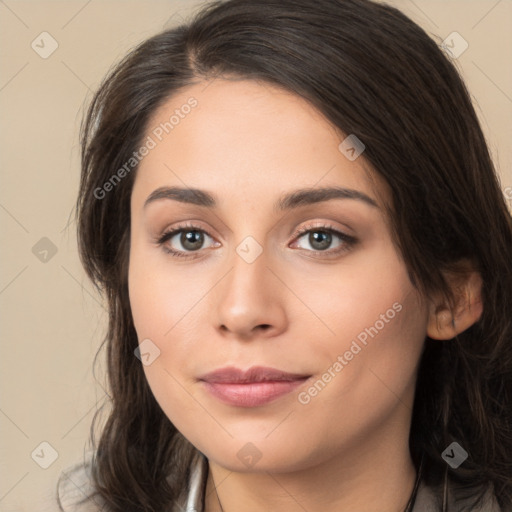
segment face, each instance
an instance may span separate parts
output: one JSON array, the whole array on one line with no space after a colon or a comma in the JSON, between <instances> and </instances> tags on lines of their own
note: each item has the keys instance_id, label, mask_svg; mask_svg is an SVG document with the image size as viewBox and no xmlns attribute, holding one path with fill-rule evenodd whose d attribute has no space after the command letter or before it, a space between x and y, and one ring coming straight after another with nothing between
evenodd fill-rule
<instances>
[{"instance_id":1,"label":"face","mask_svg":"<svg viewBox=\"0 0 512 512\"><path fill-rule=\"evenodd\" d=\"M129 293L135 327L146 361L143 369L154 396L172 423L208 458L233 471L270 470L277 472L311 467L337 454L355 458L362 445L369 449L398 436L407 441L416 371L426 333L427 308L408 278L406 267L393 243L383 204L390 199L385 185L363 159L338 149L345 136L302 98L256 81L219 79L194 85L182 90L154 113L145 136L150 149L139 165L132 193ZM254 367L268 368L263 373L206 375L227 367L244 371ZM315 194L292 195L302 188ZM337 193L322 193L336 187Z\"/></svg>"}]
</instances>

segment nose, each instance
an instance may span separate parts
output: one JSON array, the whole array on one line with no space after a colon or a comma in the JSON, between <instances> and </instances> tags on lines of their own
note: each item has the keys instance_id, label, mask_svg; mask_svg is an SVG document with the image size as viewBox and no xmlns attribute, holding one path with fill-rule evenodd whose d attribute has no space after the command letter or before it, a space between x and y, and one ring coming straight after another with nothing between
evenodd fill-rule
<instances>
[{"instance_id":1,"label":"nose","mask_svg":"<svg viewBox=\"0 0 512 512\"><path fill-rule=\"evenodd\" d=\"M232 260L232 265L228 272L218 285L218 290L215 298L216 304L213 310L216 317L215 322L221 335L243 340L249 340L257 336L274 337L286 330L287 321L285 304L286 296L286 288L276 271L271 268L271 262L267 251L264 249L252 262L235 251Z\"/></svg>"}]
</instances>

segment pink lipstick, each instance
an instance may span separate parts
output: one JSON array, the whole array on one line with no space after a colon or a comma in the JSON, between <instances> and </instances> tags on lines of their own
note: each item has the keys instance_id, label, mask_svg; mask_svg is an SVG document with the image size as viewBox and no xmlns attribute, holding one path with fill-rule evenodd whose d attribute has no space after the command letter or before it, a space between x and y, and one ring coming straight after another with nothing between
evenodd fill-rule
<instances>
[{"instance_id":1,"label":"pink lipstick","mask_svg":"<svg viewBox=\"0 0 512 512\"><path fill-rule=\"evenodd\" d=\"M204 383L205 388L214 396L226 404L241 407L257 407L268 403L292 391L308 379L311 375L294 374L267 367L256 366L244 371L234 367L225 367L206 374L198 379Z\"/></svg>"}]
</instances>

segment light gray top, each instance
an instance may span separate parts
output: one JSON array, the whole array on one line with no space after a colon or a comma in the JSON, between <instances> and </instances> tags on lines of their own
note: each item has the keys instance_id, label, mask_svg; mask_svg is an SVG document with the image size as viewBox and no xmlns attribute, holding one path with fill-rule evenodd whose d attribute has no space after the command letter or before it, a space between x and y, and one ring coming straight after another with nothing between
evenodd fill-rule
<instances>
[{"instance_id":1,"label":"light gray top","mask_svg":"<svg viewBox=\"0 0 512 512\"><path fill-rule=\"evenodd\" d=\"M109 512L99 496L95 496L90 473L91 465L90 458L84 463L76 464L63 471L63 476L57 492L61 504L64 512ZM205 456L198 454L194 461L188 491L181 502L175 505L170 512L204 512L203 508L204 492L208 471L208 462ZM463 504L459 502L456 506L448 490L447 495L447 506L443 511L443 491L447 486L445 481L444 489L433 489L420 482L414 506L412 512L459 512ZM481 506L477 508L471 508L471 512L507 512L500 509L491 490L489 488ZM56 502L53 507L47 508L44 512L56 512L60 510Z\"/></svg>"}]
</instances>

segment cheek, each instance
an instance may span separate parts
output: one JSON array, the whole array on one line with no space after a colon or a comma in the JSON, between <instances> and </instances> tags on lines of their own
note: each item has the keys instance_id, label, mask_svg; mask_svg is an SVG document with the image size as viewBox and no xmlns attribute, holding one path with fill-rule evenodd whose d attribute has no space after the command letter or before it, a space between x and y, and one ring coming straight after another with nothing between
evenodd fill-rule
<instances>
[{"instance_id":1,"label":"cheek","mask_svg":"<svg viewBox=\"0 0 512 512\"><path fill-rule=\"evenodd\" d=\"M128 280L130 304L135 328L139 342L150 339L158 356L152 364L144 367L148 380L156 396L161 385L172 394L174 376L184 387L193 382L197 372L195 359L190 354L202 354L200 344L204 330L204 319L198 319L209 287L205 286L204 275L184 270L184 266L170 264L166 255L154 250L149 250L135 241L131 249Z\"/></svg>"},{"instance_id":2,"label":"cheek","mask_svg":"<svg viewBox=\"0 0 512 512\"><path fill-rule=\"evenodd\" d=\"M369 413L362 407L357 408L357 404L377 403L374 413L383 412L397 397L408 393L415 380L415 370L421 354L426 333L427 319L427 308L422 304L420 295L410 281L405 266L391 249L372 258L372 263L359 261L358 267L330 279L328 293L309 286L308 304L319 305L318 316L329 329L321 329L327 333L316 338L314 356L317 370L322 373L317 391L311 390L314 396L322 394L326 400L340 401L354 405L353 412L357 415ZM320 408L321 399L314 398ZM313 332L313 320L309 331ZM304 401L311 397L305 396Z\"/></svg>"},{"instance_id":3,"label":"cheek","mask_svg":"<svg viewBox=\"0 0 512 512\"><path fill-rule=\"evenodd\" d=\"M339 267L339 271L327 273L319 278L299 279L292 285L299 296L307 298L306 302L314 314L308 314L301 317L299 321L312 332L315 325L319 329L315 348L325 357L325 362L334 361L338 355L350 350L353 340L357 342L365 353L371 345L391 352L403 349L403 343L412 337L423 339L426 331L426 309L421 305L418 293L410 281L404 264L400 261L393 248L384 246L384 250L376 251L369 251L357 258L354 263Z\"/></svg>"},{"instance_id":4,"label":"cheek","mask_svg":"<svg viewBox=\"0 0 512 512\"><path fill-rule=\"evenodd\" d=\"M129 297L134 323L139 339L150 338L160 345L173 336L176 330L181 329L181 324L186 323L188 313L205 292L198 283L194 283L194 276L183 271L183 267L170 265L165 253L152 247L146 247L144 243L136 240L131 245L128 277Z\"/></svg>"},{"instance_id":5,"label":"cheek","mask_svg":"<svg viewBox=\"0 0 512 512\"><path fill-rule=\"evenodd\" d=\"M149 364L144 364L143 368L147 381L156 400L171 422L182 432L190 432L202 411L188 389L193 392L193 359L189 354L198 352L199 348L191 346L191 333L196 333L189 323L194 312L193 307L200 299L203 294L192 292L196 288L179 271L159 262L157 258L148 258L148 254L140 250L134 245L131 250L128 280L130 303L135 328L142 353L146 350L150 355ZM183 293L187 288L189 292Z\"/></svg>"},{"instance_id":6,"label":"cheek","mask_svg":"<svg viewBox=\"0 0 512 512\"><path fill-rule=\"evenodd\" d=\"M396 261L386 260L385 264L367 268L366 273L359 276L346 277L338 283L331 281L333 292L325 303L322 317L333 332L327 335L317 337L315 348L308 353L318 372L317 377L298 399L308 417L310 432L321 431L329 439L352 439L355 434L363 436L384 422L397 408L401 408L404 419L412 405L417 365L421 355L425 337L427 321L426 309L421 303L419 294L409 281L405 268Z\"/></svg>"}]
</instances>

